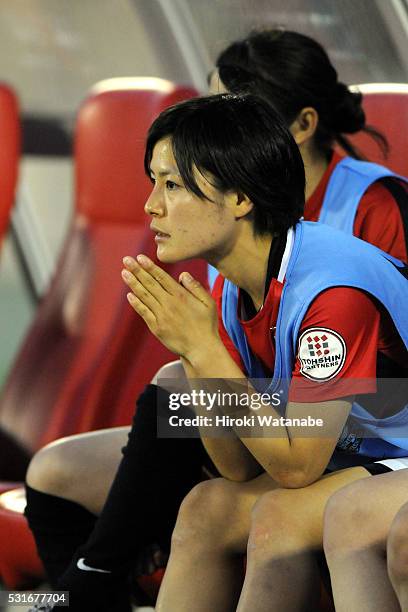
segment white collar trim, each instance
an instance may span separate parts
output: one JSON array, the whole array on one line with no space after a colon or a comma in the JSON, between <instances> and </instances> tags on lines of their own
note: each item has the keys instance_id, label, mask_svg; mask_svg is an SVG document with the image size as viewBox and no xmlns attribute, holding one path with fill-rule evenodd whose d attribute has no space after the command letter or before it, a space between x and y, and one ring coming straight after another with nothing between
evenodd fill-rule
<instances>
[{"instance_id":1,"label":"white collar trim","mask_svg":"<svg viewBox=\"0 0 408 612\"><path fill-rule=\"evenodd\" d=\"M289 228L287 235L286 245L282 259L280 268L279 273L277 279L279 282L283 283L286 273L293 247L294 243L294 228Z\"/></svg>"}]
</instances>

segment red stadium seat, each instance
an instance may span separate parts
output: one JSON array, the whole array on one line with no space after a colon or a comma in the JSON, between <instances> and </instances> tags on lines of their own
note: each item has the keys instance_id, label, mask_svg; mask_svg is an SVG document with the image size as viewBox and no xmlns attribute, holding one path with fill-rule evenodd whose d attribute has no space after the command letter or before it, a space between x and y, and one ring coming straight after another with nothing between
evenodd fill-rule
<instances>
[{"instance_id":1,"label":"red stadium seat","mask_svg":"<svg viewBox=\"0 0 408 612\"><path fill-rule=\"evenodd\" d=\"M363 93L363 106L366 113L367 124L377 128L386 136L390 146L390 150L387 159L383 157L376 143L364 133L353 136L349 139L363 152L370 161L386 165L396 172L408 177L408 85L404 84L385 83L357 84L351 88Z\"/></svg>"},{"instance_id":2,"label":"red stadium seat","mask_svg":"<svg viewBox=\"0 0 408 612\"><path fill-rule=\"evenodd\" d=\"M0 425L32 453L51 440L74 433L130 423L136 397L158 368L174 357L156 341L126 301L126 289L121 279L122 257L126 254L146 253L154 258L155 247L143 208L151 186L143 171L144 142L147 128L161 110L178 101L197 94L194 90L157 79L111 79L96 86L79 110L75 136L75 159L76 179L75 208L71 227L50 288L42 302L6 383L0 403ZM10 511L10 496L0 496L0 575L9 588L16 588L41 575L42 568L34 553L32 538L21 513ZM167 267L174 277L184 268L206 283L206 267L203 261Z\"/></svg>"},{"instance_id":3,"label":"red stadium seat","mask_svg":"<svg viewBox=\"0 0 408 612\"><path fill-rule=\"evenodd\" d=\"M0 245L8 228L11 208L14 202L18 171L18 162L20 154L21 136L18 102L14 93L10 87L4 83L0 83L0 130L2 146L0 148Z\"/></svg>"},{"instance_id":4,"label":"red stadium seat","mask_svg":"<svg viewBox=\"0 0 408 612\"><path fill-rule=\"evenodd\" d=\"M122 385L130 369L136 394L162 362L172 356L158 344L147 360L139 361L136 376L132 359L137 359L138 346L144 339L146 328L128 305L120 273L123 255L143 251L154 257L155 247L143 207L151 186L144 174L142 159L147 128L155 116L166 106L196 93L193 89L176 87L167 80L141 79L114 79L98 84L79 111L75 139L75 165L76 175L75 208L71 227L50 288L42 302L5 385L0 402L0 425L32 452L57 437L87 430L128 423L133 408L105 398L112 383L116 381L114 397L123 396ZM195 272L204 281L205 267L203 262L192 264ZM176 274L180 266L171 266L170 272Z\"/></svg>"}]
</instances>

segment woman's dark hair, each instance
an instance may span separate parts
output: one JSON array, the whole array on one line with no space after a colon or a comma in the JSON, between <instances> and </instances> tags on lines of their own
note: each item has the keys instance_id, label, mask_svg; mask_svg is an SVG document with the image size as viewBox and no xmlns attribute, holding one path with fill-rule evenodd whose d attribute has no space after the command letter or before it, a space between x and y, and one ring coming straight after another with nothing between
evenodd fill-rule
<instances>
[{"instance_id":1,"label":"woman's dark hair","mask_svg":"<svg viewBox=\"0 0 408 612\"><path fill-rule=\"evenodd\" d=\"M289 125L294 121L302 109L309 106L315 108L319 116L319 121L315 136L315 144L321 152L328 154L335 140L344 148L347 153L357 158L362 157L344 135L364 131L374 138L385 156L388 151L388 145L384 136L372 127L365 124L365 114L361 104L363 95L350 91L346 85L338 81L337 73L323 47L313 39L297 32L275 29L253 32L247 37L228 46L219 56L216 63L221 81L231 93L252 93L260 96L276 107Z\"/></svg>"},{"instance_id":2,"label":"woman's dark hair","mask_svg":"<svg viewBox=\"0 0 408 612\"><path fill-rule=\"evenodd\" d=\"M273 234L286 230L295 224L303 214L305 182L304 168L299 149L279 114L265 101L253 95L222 94L213 96L192 99L174 106L161 113L151 126L148 135L144 162L146 173L150 176L150 165L154 147L159 140L170 137L177 166L186 188L201 198L208 199L198 186L194 173L195 168L207 177L216 189L224 193L233 190L246 195L253 203L253 225L255 234Z\"/></svg>"}]
</instances>

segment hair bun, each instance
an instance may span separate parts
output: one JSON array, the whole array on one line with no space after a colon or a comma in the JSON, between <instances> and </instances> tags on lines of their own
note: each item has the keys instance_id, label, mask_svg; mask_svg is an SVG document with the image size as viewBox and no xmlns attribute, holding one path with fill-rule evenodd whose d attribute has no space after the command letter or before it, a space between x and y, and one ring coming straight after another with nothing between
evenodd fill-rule
<instances>
[{"instance_id":1,"label":"hair bun","mask_svg":"<svg viewBox=\"0 0 408 612\"><path fill-rule=\"evenodd\" d=\"M365 125L365 113L362 107L362 94L350 91L344 83L338 82L335 87L332 99L331 122L333 130L337 133L355 133L362 129Z\"/></svg>"}]
</instances>

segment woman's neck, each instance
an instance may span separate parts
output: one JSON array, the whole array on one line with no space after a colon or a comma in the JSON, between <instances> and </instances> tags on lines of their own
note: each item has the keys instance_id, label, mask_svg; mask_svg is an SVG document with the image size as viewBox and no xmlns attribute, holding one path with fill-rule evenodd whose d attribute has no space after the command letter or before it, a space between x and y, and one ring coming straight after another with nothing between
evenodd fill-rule
<instances>
[{"instance_id":1,"label":"woman's neck","mask_svg":"<svg viewBox=\"0 0 408 612\"><path fill-rule=\"evenodd\" d=\"M244 231L242 236L236 242L230 253L217 263L216 267L221 274L242 289L246 291L252 299L255 309L259 310L263 304L269 254L273 238L271 235L253 237L252 225L249 225Z\"/></svg>"},{"instance_id":2,"label":"woman's neck","mask_svg":"<svg viewBox=\"0 0 408 612\"><path fill-rule=\"evenodd\" d=\"M305 168L306 183L305 194L306 201L312 195L322 178L329 165L329 162L326 156L319 152L312 146L299 147L302 156Z\"/></svg>"}]
</instances>

